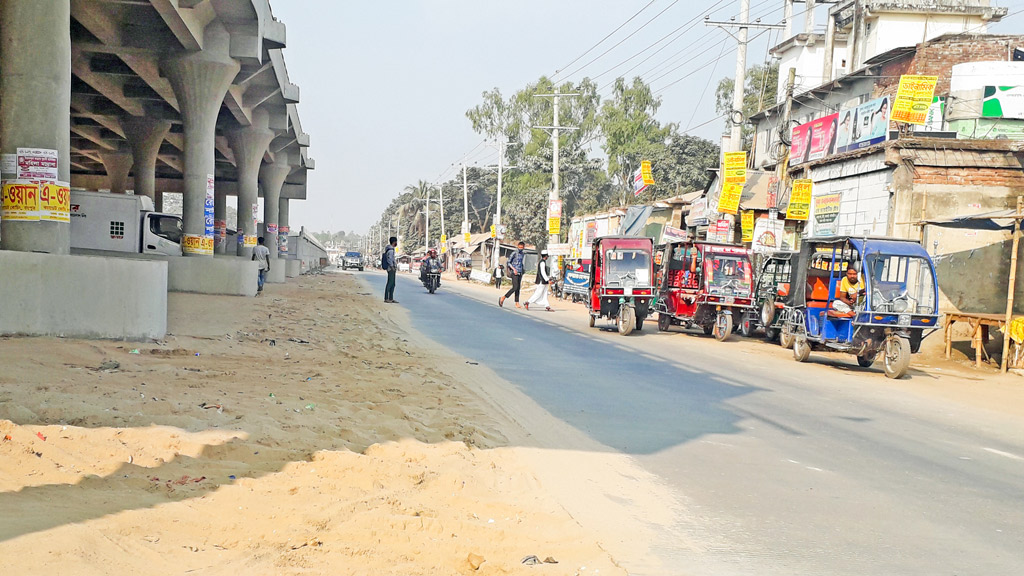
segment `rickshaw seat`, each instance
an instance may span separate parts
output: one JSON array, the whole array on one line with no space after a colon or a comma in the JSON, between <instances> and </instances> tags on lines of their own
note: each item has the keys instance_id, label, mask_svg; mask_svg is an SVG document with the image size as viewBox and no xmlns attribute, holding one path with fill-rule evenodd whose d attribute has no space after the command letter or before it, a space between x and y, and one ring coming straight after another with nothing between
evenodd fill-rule
<instances>
[{"instance_id":1,"label":"rickshaw seat","mask_svg":"<svg viewBox=\"0 0 1024 576\"><path fill-rule=\"evenodd\" d=\"M827 279L822 277L814 277L808 279L808 300L825 301L829 301L829 291Z\"/></svg>"},{"instance_id":2,"label":"rickshaw seat","mask_svg":"<svg viewBox=\"0 0 1024 576\"><path fill-rule=\"evenodd\" d=\"M819 301L811 300L807 302L807 307L810 308L823 309L828 308L828 301Z\"/></svg>"},{"instance_id":3,"label":"rickshaw seat","mask_svg":"<svg viewBox=\"0 0 1024 576\"><path fill-rule=\"evenodd\" d=\"M836 318L845 319L852 318L856 315L855 311L844 312L840 312L831 308L826 315L830 318Z\"/></svg>"}]
</instances>

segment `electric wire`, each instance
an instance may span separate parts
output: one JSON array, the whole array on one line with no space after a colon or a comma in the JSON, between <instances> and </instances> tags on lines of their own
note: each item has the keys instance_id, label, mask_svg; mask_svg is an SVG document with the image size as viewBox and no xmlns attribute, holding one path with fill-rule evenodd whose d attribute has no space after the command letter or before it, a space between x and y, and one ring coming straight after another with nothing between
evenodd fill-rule
<instances>
[{"instance_id":1,"label":"electric wire","mask_svg":"<svg viewBox=\"0 0 1024 576\"><path fill-rule=\"evenodd\" d=\"M562 73L561 72L581 59L591 52L620 30L657 1L658 0L651 0L651 1L634 14L628 19L591 47L567 64L555 71L551 78L553 80Z\"/></svg>"}]
</instances>

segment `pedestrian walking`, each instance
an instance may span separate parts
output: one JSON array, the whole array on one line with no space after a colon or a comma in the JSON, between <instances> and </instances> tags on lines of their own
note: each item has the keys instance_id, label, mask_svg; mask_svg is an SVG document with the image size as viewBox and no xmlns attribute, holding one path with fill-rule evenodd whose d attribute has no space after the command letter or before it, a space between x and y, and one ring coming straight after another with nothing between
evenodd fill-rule
<instances>
[{"instance_id":1,"label":"pedestrian walking","mask_svg":"<svg viewBox=\"0 0 1024 576\"><path fill-rule=\"evenodd\" d=\"M258 237L258 245L254 248L251 260L257 262L259 266L258 273L258 294L263 291L266 278L270 270L270 265L269 258L270 254L269 250L265 245L265 241L264 237Z\"/></svg>"},{"instance_id":2,"label":"pedestrian walking","mask_svg":"<svg viewBox=\"0 0 1024 576\"><path fill-rule=\"evenodd\" d=\"M548 301L548 291L551 278L548 263L548 252L545 250L541 252L541 257L538 264L538 268L536 278L536 286L533 294L525 304L526 310L529 310L531 304L544 306L546 311L552 311Z\"/></svg>"},{"instance_id":3,"label":"pedestrian walking","mask_svg":"<svg viewBox=\"0 0 1024 576\"><path fill-rule=\"evenodd\" d=\"M497 289L500 291L502 287L503 279L504 274L503 267L499 262L494 271L494 281Z\"/></svg>"},{"instance_id":4,"label":"pedestrian walking","mask_svg":"<svg viewBox=\"0 0 1024 576\"><path fill-rule=\"evenodd\" d=\"M390 237L388 246L386 246L385 251L382 257L382 265L387 273L387 279L384 294L384 303L399 303L393 299L396 283L397 265L395 255L395 248L398 242L397 237Z\"/></svg>"},{"instance_id":5,"label":"pedestrian walking","mask_svg":"<svg viewBox=\"0 0 1024 576\"><path fill-rule=\"evenodd\" d=\"M512 286L507 293L498 300L499 307L502 307L505 300L509 297L514 295L515 306L521 309L520 298L521 282L524 269L525 253L524 254L525 246L524 242L520 241L517 246L517 249L508 260L507 266Z\"/></svg>"}]
</instances>

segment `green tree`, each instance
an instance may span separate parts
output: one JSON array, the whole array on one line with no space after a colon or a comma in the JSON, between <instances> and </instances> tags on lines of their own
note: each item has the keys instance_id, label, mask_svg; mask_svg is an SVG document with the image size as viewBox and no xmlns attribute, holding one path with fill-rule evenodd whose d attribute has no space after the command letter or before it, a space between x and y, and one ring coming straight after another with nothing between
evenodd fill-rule
<instances>
[{"instance_id":1,"label":"green tree","mask_svg":"<svg viewBox=\"0 0 1024 576\"><path fill-rule=\"evenodd\" d=\"M779 69L778 63L767 64L761 64L750 67L746 72L742 115L744 123L742 130L743 150L749 150L752 142L754 127L746 123L747 119L758 112L775 105L776 101ZM727 115L725 124L727 132L731 123L730 113L732 109L732 103L734 84L734 78L723 78L719 83L716 90L716 112Z\"/></svg>"},{"instance_id":2,"label":"green tree","mask_svg":"<svg viewBox=\"0 0 1024 576\"><path fill-rule=\"evenodd\" d=\"M622 78L617 79L612 90L612 97L603 103L599 122L604 138L604 149L608 156L608 175L619 190L622 204L634 202L632 191L632 175L644 160L651 160L663 149L672 130L672 126L663 127L654 117L661 105L661 100L653 95L650 87L637 76L630 85ZM653 188L648 194L655 194L659 191Z\"/></svg>"}]
</instances>

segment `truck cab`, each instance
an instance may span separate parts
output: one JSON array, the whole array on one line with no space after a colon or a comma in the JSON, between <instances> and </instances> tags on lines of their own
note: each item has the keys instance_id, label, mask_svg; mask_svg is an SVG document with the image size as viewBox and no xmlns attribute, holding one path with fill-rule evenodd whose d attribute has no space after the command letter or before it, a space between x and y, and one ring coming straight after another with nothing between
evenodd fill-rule
<instances>
[{"instance_id":1,"label":"truck cab","mask_svg":"<svg viewBox=\"0 0 1024 576\"><path fill-rule=\"evenodd\" d=\"M72 190L70 199L71 233L71 246L73 250L167 255L180 257L183 232L182 220L179 216L154 212L152 199L141 196Z\"/></svg>"}]
</instances>

